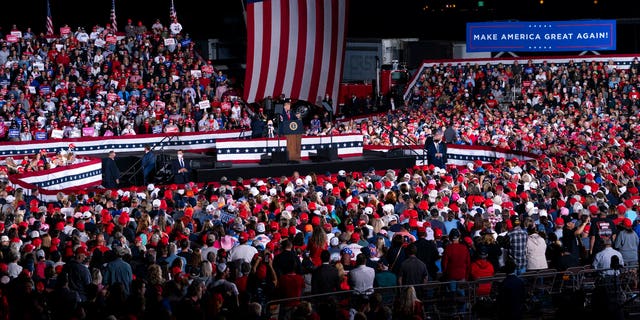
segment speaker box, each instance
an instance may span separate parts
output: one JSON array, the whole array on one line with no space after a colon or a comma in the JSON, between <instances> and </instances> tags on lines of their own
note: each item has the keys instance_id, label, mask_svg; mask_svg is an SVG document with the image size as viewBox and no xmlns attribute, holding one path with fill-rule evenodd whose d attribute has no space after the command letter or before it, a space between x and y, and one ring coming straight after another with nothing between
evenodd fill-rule
<instances>
[{"instance_id":1,"label":"speaker box","mask_svg":"<svg viewBox=\"0 0 640 320\"><path fill-rule=\"evenodd\" d=\"M212 169L216 167L215 161L200 160L194 159L195 160L190 160L190 165L192 169Z\"/></svg>"},{"instance_id":2,"label":"speaker box","mask_svg":"<svg viewBox=\"0 0 640 320\"><path fill-rule=\"evenodd\" d=\"M316 150L318 151L314 154L310 153L309 156L312 161L317 162L332 161L339 160L337 148L333 147L329 147L327 148L321 148Z\"/></svg>"},{"instance_id":3,"label":"speaker box","mask_svg":"<svg viewBox=\"0 0 640 320\"><path fill-rule=\"evenodd\" d=\"M272 163L288 163L288 153L285 149L285 151L273 151L271 155Z\"/></svg>"},{"instance_id":4,"label":"speaker box","mask_svg":"<svg viewBox=\"0 0 640 320\"><path fill-rule=\"evenodd\" d=\"M264 165L272 163L272 159L271 155L267 154L261 154L259 164Z\"/></svg>"},{"instance_id":5,"label":"speaker box","mask_svg":"<svg viewBox=\"0 0 640 320\"><path fill-rule=\"evenodd\" d=\"M394 148L396 149L391 149L386 153L386 157L388 158L392 158L403 157L405 154L403 149L399 148Z\"/></svg>"},{"instance_id":6,"label":"speaker box","mask_svg":"<svg viewBox=\"0 0 640 320\"><path fill-rule=\"evenodd\" d=\"M216 161L215 164L215 168L231 168L232 166L232 162L230 161Z\"/></svg>"}]
</instances>

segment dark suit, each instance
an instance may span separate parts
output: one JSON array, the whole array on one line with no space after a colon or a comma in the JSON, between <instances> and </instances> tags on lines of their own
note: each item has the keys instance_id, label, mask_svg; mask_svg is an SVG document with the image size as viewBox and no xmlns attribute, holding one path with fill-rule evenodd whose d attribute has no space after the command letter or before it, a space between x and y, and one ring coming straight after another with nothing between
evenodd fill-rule
<instances>
[{"instance_id":1,"label":"dark suit","mask_svg":"<svg viewBox=\"0 0 640 320\"><path fill-rule=\"evenodd\" d=\"M103 168L103 178L102 185L106 188L112 189L118 187L116 180L120 178L120 171L116 164L114 159L107 158L103 160L102 170Z\"/></svg>"},{"instance_id":2,"label":"dark suit","mask_svg":"<svg viewBox=\"0 0 640 320\"><path fill-rule=\"evenodd\" d=\"M448 160L447 153L447 147L445 142L441 140L438 144L432 139L434 138L429 138L425 144L425 148L427 151L427 157L428 163L438 167L444 169L446 168L446 164ZM442 155L440 157L436 156L437 153L440 153Z\"/></svg>"},{"instance_id":3,"label":"dark suit","mask_svg":"<svg viewBox=\"0 0 640 320\"><path fill-rule=\"evenodd\" d=\"M172 169L174 176L174 183L179 184L185 184L189 182L190 182L190 176L191 170L189 162L185 159L183 158L182 164L178 159L173 160L172 165ZM183 168L187 169L187 172L179 173L178 171Z\"/></svg>"},{"instance_id":4,"label":"dark suit","mask_svg":"<svg viewBox=\"0 0 640 320\"><path fill-rule=\"evenodd\" d=\"M155 170L155 163L156 159L155 154L152 151L146 152L142 159L141 164L143 170L144 182L145 185L149 183L151 178L153 177L152 173L153 174Z\"/></svg>"},{"instance_id":5,"label":"dark suit","mask_svg":"<svg viewBox=\"0 0 640 320\"><path fill-rule=\"evenodd\" d=\"M339 274L337 268L329 264L322 264L312 272L311 286L313 294L319 294L333 292L338 291L340 287L340 281Z\"/></svg>"},{"instance_id":6,"label":"dark suit","mask_svg":"<svg viewBox=\"0 0 640 320\"><path fill-rule=\"evenodd\" d=\"M294 113L290 110L287 112L288 111L283 111L279 116L279 131L280 135L283 135L285 130L284 130L286 125L287 126L290 121L293 120L297 119Z\"/></svg>"}]
</instances>

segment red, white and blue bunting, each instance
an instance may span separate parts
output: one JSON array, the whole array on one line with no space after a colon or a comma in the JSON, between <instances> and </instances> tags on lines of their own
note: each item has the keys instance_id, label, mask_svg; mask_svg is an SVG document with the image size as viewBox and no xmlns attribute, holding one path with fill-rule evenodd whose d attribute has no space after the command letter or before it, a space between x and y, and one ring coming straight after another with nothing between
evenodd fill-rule
<instances>
[{"instance_id":1,"label":"red, white and blue bunting","mask_svg":"<svg viewBox=\"0 0 640 320\"><path fill-rule=\"evenodd\" d=\"M513 150L483 146L475 146L447 144L448 165L457 166L465 166L470 162L477 160L487 163L493 162L498 159L516 159L525 161L537 159L537 155L531 153ZM405 155L416 156L416 165L421 165L428 164L426 161L426 151L423 146L411 145L403 150ZM391 149L399 148L396 146L365 146L364 149L368 150L388 152Z\"/></svg>"},{"instance_id":2,"label":"red, white and blue bunting","mask_svg":"<svg viewBox=\"0 0 640 320\"><path fill-rule=\"evenodd\" d=\"M58 167L53 169L9 175L9 179L12 184L17 187L21 187L28 191L36 188L43 196L54 196L59 192L69 193L83 190L100 185L102 181L102 163L100 159L87 157L77 157L77 163L68 166Z\"/></svg>"},{"instance_id":3,"label":"red, white and blue bunting","mask_svg":"<svg viewBox=\"0 0 640 320\"><path fill-rule=\"evenodd\" d=\"M267 153L271 153L278 150L282 151L286 150L287 143L285 138L275 139L263 139L241 140L219 140L216 142L217 156L217 161L230 161L234 163L256 163L260 161L260 155ZM310 136L302 137L301 144L301 160L309 160L309 153L313 153L323 147L333 146L337 148L339 157L349 157L362 156L363 148L363 137L361 134L337 135L332 137L326 136Z\"/></svg>"},{"instance_id":4,"label":"red, white and blue bunting","mask_svg":"<svg viewBox=\"0 0 640 320\"><path fill-rule=\"evenodd\" d=\"M221 131L202 133L181 133L172 135L158 134L150 134L129 136L103 137L89 137L72 139L37 141L7 142L0 144L0 158L4 158L10 156L31 155L39 152L43 149L50 153L55 153L62 150L67 150L72 142L75 146L75 153L80 155L103 154L113 149L117 152L141 152L144 146L148 144L152 146L158 144L157 148L163 147L168 150L176 150L180 149L193 152L204 152L214 149L216 140L221 139L229 139L250 136L251 132L233 131ZM168 138L160 144L164 137L170 135L171 139Z\"/></svg>"}]
</instances>

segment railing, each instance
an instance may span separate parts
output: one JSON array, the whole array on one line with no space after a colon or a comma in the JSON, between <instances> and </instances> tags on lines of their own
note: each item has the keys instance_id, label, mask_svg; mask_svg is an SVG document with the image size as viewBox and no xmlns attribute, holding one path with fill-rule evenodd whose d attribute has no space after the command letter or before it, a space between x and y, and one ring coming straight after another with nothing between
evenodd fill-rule
<instances>
[{"instance_id":1,"label":"railing","mask_svg":"<svg viewBox=\"0 0 640 320\"><path fill-rule=\"evenodd\" d=\"M587 267L579 267L561 271L550 269L526 272L518 277L523 280L525 288L525 301L523 301L523 312L526 317L547 318L555 318L561 308L567 308L567 299L578 299L578 303L587 313L592 303L591 298L598 288L616 291L619 295L617 304L629 314L639 310L636 299L638 295L637 283L638 279L637 267L622 268L614 277L603 277L603 270L597 270ZM495 318L500 307L499 293L502 281L508 276L505 274L497 274L491 277L483 278L473 281L455 281L449 282L433 281L413 286L417 297L423 304L419 316L423 319L450 319ZM352 290L313 295L304 295L298 298L274 300L269 301L264 310L269 319L289 319L299 304L309 304L315 312L348 312L352 309L359 310L363 304L381 304L393 310L396 298L410 286L396 286L392 287L378 287L367 293L360 293Z\"/></svg>"}]
</instances>

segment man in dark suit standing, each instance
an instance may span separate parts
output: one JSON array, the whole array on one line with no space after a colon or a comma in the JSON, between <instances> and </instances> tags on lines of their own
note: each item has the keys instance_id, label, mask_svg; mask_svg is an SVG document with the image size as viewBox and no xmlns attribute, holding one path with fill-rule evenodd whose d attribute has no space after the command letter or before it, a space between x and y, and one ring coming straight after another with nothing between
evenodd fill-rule
<instances>
[{"instance_id":1,"label":"man in dark suit standing","mask_svg":"<svg viewBox=\"0 0 640 320\"><path fill-rule=\"evenodd\" d=\"M438 130L432 137L428 138L425 144L425 149L427 152L427 157L428 163L433 165L442 169L446 169L446 164L448 160L447 155L447 148L446 144L443 140L443 135L442 131Z\"/></svg>"},{"instance_id":2,"label":"man in dark suit standing","mask_svg":"<svg viewBox=\"0 0 640 320\"><path fill-rule=\"evenodd\" d=\"M340 287L340 280L339 273L336 267L329 263L330 259L330 254L328 250L323 250L320 255L321 260L322 264L315 269L312 274L311 285L312 294L320 294L332 292L339 291Z\"/></svg>"},{"instance_id":3,"label":"man in dark suit standing","mask_svg":"<svg viewBox=\"0 0 640 320\"><path fill-rule=\"evenodd\" d=\"M282 113L281 112L278 116L278 122L279 127L278 127L280 134L284 134L284 129L288 122L297 118L295 116L291 110L291 103L290 99L285 99L284 102Z\"/></svg>"},{"instance_id":4,"label":"man in dark suit standing","mask_svg":"<svg viewBox=\"0 0 640 320\"><path fill-rule=\"evenodd\" d=\"M115 161L116 152L110 149L108 158L103 160L103 178L102 185L106 188L110 189L114 189L118 187L119 183L119 179L121 174L119 169Z\"/></svg>"},{"instance_id":5,"label":"man in dark suit standing","mask_svg":"<svg viewBox=\"0 0 640 320\"><path fill-rule=\"evenodd\" d=\"M183 150L178 150L177 155L177 159L173 160L172 166L172 170L174 175L174 183L179 184L185 184L190 181L190 177L191 169L189 163L184 159Z\"/></svg>"}]
</instances>

